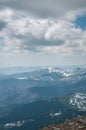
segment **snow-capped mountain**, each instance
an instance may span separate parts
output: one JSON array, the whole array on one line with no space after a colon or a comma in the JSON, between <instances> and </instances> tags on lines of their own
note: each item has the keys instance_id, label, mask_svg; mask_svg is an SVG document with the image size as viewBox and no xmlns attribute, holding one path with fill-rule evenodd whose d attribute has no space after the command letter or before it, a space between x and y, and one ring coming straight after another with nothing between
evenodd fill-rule
<instances>
[{"instance_id":1,"label":"snow-capped mountain","mask_svg":"<svg viewBox=\"0 0 86 130\"><path fill-rule=\"evenodd\" d=\"M80 115L85 115L86 113L86 68L63 68L53 67L49 67L47 68L40 68L36 70L29 72L17 73L9 75L1 75L0 78L0 121L1 121L0 125L0 129L3 130L9 129L12 130L16 129L17 130L22 130L30 128L32 130L38 130L43 127L52 123L60 123L66 120L66 119L74 117Z\"/></svg>"},{"instance_id":2,"label":"snow-capped mountain","mask_svg":"<svg viewBox=\"0 0 86 130\"><path fill-rule=\"evenodd\" d=\"M86 69L82 68L67 69L63 69L56 67L47 67L49 68L34 70L36 71L22 73L16 74L11 75L11 77L19 79L25 79L23 78L27 79L40 80L46 81L50 81L55 80L53 81L60 80L80 80L82 78L86 78Z\"/></svg>"},{"instance_id":3,"label":"snow-capped mountain","mask_svg":"<svg viewBox=\"0 0 86 130\"><path fill-rule=\"evenodd\" d=\"M70 80L74 81L79 80L82 78L86 78L86 68L63 68L53 67L49 67L47 68L39 68L36 70L29 72L31 71L27 72L17 73L9 75L4 75L0 76L0 79L7 79L12 78L22 80L26 80L30 79L35 80L52 81L63 80Z\"/></svg>"},{"instance_id":4,"label":"snow-capped mountain","mask_svg":"<svg viewBox=\"0 0 86 130\"><path fill-rule=\"evenodd\" d=\"M40 99L44 100L53 98L54 97L65 95L71 93L78 93L85 92L86 90L86 69L84 68L76 68L72 69L72 68L64 69L56 67L49 67L47 68L41 68L31 72L17 73L11 75L7 75L3 76L2 77L0 80L0 103L2 107L3 105L1 104L7 105L13 103L11 104L18 103L25 103L35 101Z\"/></svg>"},{"instance_id":5,"label":"snow-capped mountain","mask_svg":"<svg viewBox=\"0 0 86 130\"><path fill-rule=\"evenodd\" d=\"M72 95L69 101L69 102L72 106L77 108L81 111L86 111L86 94L82 93L77 93L73 95Z\"/></svg>"}]
</instances>

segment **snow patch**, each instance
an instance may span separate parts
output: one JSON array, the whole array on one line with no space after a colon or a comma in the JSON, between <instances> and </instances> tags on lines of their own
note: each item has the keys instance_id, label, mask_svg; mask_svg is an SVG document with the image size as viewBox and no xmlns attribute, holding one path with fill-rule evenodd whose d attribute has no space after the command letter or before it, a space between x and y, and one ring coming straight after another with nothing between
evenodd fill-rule
<instances>
[{"instance_id":1,"label":"snow patch","mask_svg":"<svg viewBox=\"0 0 86 130\"><path fill-rule=\"evenodd\" d=\"M50 115L52 118L58 116L59 116L63 113L60 111L56 113L50 113Z\"/></svg>"},{"instance_id":2,"label":"snow patch","mask_svg":"<svg viewBox=\"0 0 86 130\"><path fill-rule=\"evenodd\" d=\"M22 126L25 122L25 121L20 122L22 121L17 121L19 122L11 123L6 123L4 127L4 128L8 129L9 128L18 127Z\"/></svg>"},{"instance_id":3,"label":"snow patch","mask_svg":"<svg viewBox=\"0 0 86 130\"><path fill-rule=\"evenodd\" d=\"M75 94L70 98L69 103L73 106L77 107L80 111L86 111L86 94L81 93L77 93Z\"/></svg>"},{"instance_id":4,"label":"snow patch","mask_svg":"<svg viewBox=\"0 0 86 130\"><path fill-rule=\"evenodd\" d=\"M27 77L19 77L16 79L23 80L27 80L29 78Z\"/></svg>"}]
</instances>

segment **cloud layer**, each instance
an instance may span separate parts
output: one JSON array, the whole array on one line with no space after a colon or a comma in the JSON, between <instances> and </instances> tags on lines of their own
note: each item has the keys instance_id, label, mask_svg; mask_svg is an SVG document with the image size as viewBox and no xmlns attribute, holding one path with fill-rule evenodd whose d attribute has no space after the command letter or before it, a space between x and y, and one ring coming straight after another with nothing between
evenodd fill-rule
<instances>
[{"instance_id":1,"label":"cloud layer","mask_svg":"<svg viewBox=\"0 0 86 130\"><path fill-rule=\"evenodd\" d=\"M3 7L7 8L6 7L14 9L14 10L25 11L29 14L31 14L42 17L54 17L54 16L56 17L61 16L70 11L74 10L74 11L86 8L86 1L84 0L74 0L70 1L66 0L63 1L59 0L45 0L47 1L39 0L35 0L37 1L31 0L23 0L25 1L21 0L0 0L0 4L1 8L5 8Z\"/></svg>"},{"instance_id":2,"label":"cloud layer","mask_svg":"<svg viewBox=\"0 0 86 130\"><path fill-rule=\"evenodd\" d=\"M59 56L76 56L74 55L81 56L79 55L85 56L86 54L86 30L82 30L78 25L76 25L75 21L77 17L86 15L86 1L84 0L74 0L70 1L66 0L63 1L59 0L46 0L46 3L42 0L38 0L34 1L28 0L22 1L24 0L0 0L0 54L15 53L27 53L29 54L31 52L35 53L36 52L53 54L54 53L58 55Z\"/></svg>"},{"instance_id":3,"label":"cloud layer","mask_svg":"<svg viewBox=\"0 0 86 130\"><path fill-rule=\"evenodd\" d=\"M45 19L33 18L23 14L22 12L16 12L10 9L3 10L5 11L0 12L0 16L1 20L0 24L1 36L2 37L4 38L4 43L6 44L6 48L4 45L4 48L17 50L39 50L37 51L44 50L45 47L45 51L46 50L55 46L56 50L63 48L63 52L64 51L68 49L70 50L74 49L72 50L82 50L84 53L85 49L86 31L76 27L76 26L73 22L66 20L66 16L65 15L65 19L54 19L56 18L50 19ZM4 16L6 15L7 17ZM78 47L75 49L74 48Z\"/></svg>"}]
</instances>

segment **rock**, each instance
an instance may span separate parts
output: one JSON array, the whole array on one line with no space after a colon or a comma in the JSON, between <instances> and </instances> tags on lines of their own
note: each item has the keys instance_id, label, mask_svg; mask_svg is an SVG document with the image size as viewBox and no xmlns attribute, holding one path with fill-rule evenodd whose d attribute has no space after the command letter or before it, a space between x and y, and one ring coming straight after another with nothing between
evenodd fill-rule
<instances>
[{"instance_id":1,"label":"rock","mask_svg":"<svg viewBox=\"0 0 86 130\"><path fill-rule=\"evenodd\" d=\"M53 127L53 130L60 130L60 128Z\"/></svg>"},{"instance_id":2,"label":"rock","mask_svg":"<svg viewBox=\"0 0 86 130\"><path fill-rule=\"evenodd\" d=\"M86 124L86 119L81 119L80 117L79 122L85 124Z\"/></svg>"},{"instance_id":3,"label":"rock","mask_svg":"<svg viewBox=\"0 0 86 130\"><path fill-rule=\"evenodd\" d=\"M81 129L85 128L85 126L78 126L79 129Z\"/></svg>"},{"instance_id":4,"label":"rock","mask_svg":"<svg viewBox=\"0 0 86 130\"><path fill-rule=\"evenodd\" d=\"M74 118L65 122L61 124L54 125L52 126L46 127L43 129L41 130L86 130L86 117L82 117L84 116L80 117Z\"/></svg>"},{"instance_id":5,"label":"rock","mask_svg":"<svg viewBox=\"0 0 86 130\"><path fill-rule=\"evenodd\" d=\"M72 126L76 123L75 122L71 122L67 125Z\"/></svg>"}]
</instances>

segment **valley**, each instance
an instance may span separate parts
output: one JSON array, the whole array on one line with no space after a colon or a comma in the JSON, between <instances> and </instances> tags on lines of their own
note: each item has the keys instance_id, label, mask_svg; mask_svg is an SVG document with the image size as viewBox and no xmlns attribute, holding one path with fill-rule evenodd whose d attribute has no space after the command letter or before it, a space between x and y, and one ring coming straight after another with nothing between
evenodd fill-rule
<instances>
[{"instance_id":1,"label":"valley","mask_svg":"<svg viewBox=\"0 0 86 130\"><path fill-rule=\"evenodd\" d=\"M0 130L28 130L39 130L46 126L61 123L65 121L74 117L82 116L86 116L86 70L85 68L63 69L55 67L52 68L40 69L35 70L35 71L19 73L12 73L14 74L0 76Z\"/></svg>"}]
</instances>

